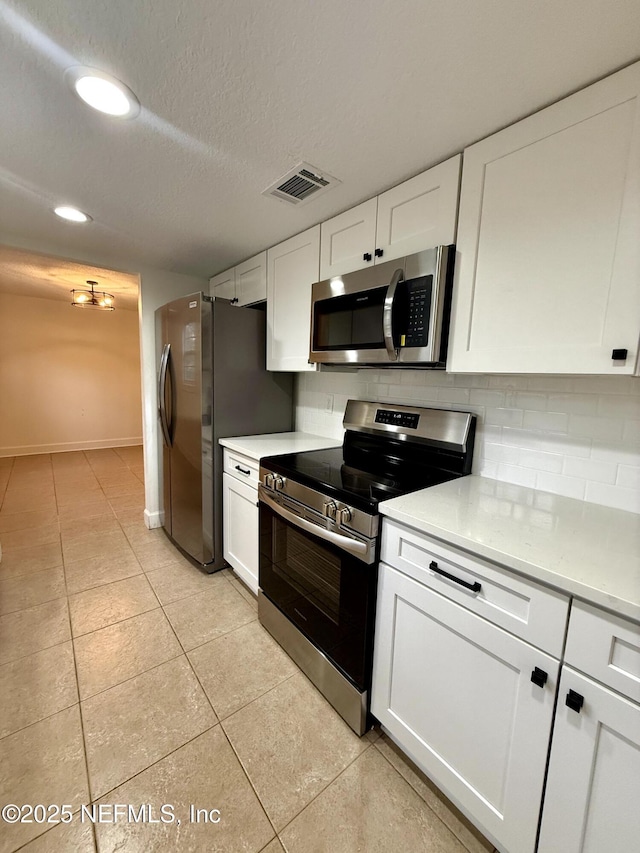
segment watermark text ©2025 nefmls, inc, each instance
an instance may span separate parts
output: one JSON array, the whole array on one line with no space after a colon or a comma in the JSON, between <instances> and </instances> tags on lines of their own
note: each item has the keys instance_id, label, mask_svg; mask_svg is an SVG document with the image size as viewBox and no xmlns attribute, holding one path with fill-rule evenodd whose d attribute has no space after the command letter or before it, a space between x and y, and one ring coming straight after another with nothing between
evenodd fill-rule
<instances>
[{"instance_id":1,"label":"watermark text \u00a92025 nefmls, inc","mask_svg":"<svg viewBox=\"0 0 640 853\"><path fill-rule=\"evenodd\" d=\"M124 823L180 825L183 819L190 823L215 824L221 823L221 813L219 809L201 807L191 803L182 816L177 813L174 804L166 803L156 806L149 804L96 803L88 805L82 805L75 813L71 804L48 804L24 805L7 804L2 807L0 814L2 821L9 824L22 823L52 824L69 823L76 819L83 823L104 824Z\"/></svg>"}]
</instances>

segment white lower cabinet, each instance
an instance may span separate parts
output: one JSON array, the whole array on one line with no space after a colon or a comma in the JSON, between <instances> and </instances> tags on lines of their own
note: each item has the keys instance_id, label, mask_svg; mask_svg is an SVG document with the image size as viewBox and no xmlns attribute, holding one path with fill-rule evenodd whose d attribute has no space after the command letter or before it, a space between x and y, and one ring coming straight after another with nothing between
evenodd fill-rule
<instances>
[{"instance_id":1,"label":"white lower cabinet","mask_svg":"<svg viewBox=\"0 0 640 853\"><path fill-rule=\"evenodd\" d=\"M223 475L223 497L224 557L236 573L253 592L258 594L259 545L259 514L257 485L240 480L225 471ZM242 459L238 464L242 465Z\"/></svg>"},{"instance_id":2,"label":"white lower cabinet","mask_svg":"<svg viewBox=\"0 0 640 853\"><path fill-rule=\"evenodd\" d=\"M542 820L538 853L629 853L640 848L640 706L566 666L562 673ZM573 707L566 706L567 698Z\"/></svg>"},{"instance_id":3,"label":"white lower cabinet","mask_svg":"<svg viewBox=\"0 0 640 853\"><path fill-rule=\"evenodd\" d=\"M401 572L383 563L380 567L372 697L372 711L388 733L500 849L512 853L534 853L559 667L559 661Z\"/></svg>"}]
</instances>

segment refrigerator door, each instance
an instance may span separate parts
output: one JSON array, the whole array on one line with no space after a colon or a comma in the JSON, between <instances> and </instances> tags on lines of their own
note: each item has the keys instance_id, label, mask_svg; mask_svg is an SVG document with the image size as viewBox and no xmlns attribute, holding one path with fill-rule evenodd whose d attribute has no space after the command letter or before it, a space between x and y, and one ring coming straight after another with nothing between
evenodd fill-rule
<instances>
[{"instance_id":1,"label":"refrigerator door","mask_svg":"<svg viewBox=\"0 0 640 853\"><path fill-rule=\"evenodd\" d=\"M202 294L195 294L175 301L159 309L160 316L162 353L160 363L159 392L159 413L163 439L164 528L176 545L204 566L212 561L214 548L213 538L212 437L211 417L212 393L211 329L212 325L211 303L205 300Z\"/></svg>"}]
</instances>

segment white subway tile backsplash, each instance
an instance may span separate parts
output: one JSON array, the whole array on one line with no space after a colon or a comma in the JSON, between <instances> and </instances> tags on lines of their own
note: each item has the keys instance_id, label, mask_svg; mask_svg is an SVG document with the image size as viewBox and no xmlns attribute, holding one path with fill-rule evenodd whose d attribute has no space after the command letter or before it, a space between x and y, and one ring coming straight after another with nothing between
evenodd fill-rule
<instances>
[{"instance_id":1,"label":"white subway tile backsplash","mask_svg":"<svg viewBox=\"0 0 640 853\"><path fill-rule=\"evenodd\" d=\"M558 494L578 499L584 499L585 495L585 480L578 478L547 472L539 472L536 481L536 488Z\"/></svg>"},{"instance_id":2,"label":"white subway tile backsplash","mask_svg":"<svg viewBox=\"0 0 640 853\"><path fill-rule=\"evenodd\" d=\"M630 511L640 513L640 492L636 489L624 488L618 485L611 485L589 482L586 485L586 499L592 502L616 508Z\"/></svg>"},{"instance_id":3,"label":"white subway tile backsplash","mask_svg":"<svg viewBox=\"0 0 640 853\"><path fill-rule=\"evenodd\" d=\"M566 433L569 422L569 415L565 413L555 412L525 411L524 414L523 425L525 429L529 429L552 432Z\"/></svg>"},{"instance_id":4,"label":"white subway tile backsplash","mask_svg":"<svg viewBox=\"0 0 640 853\"><path fill-rule=\"evenodd\" d=\"M604 483L615 483L617 474L617 464L613 462L602 461L598 461L591 458L588 459L568 456L564 458L564 464L563 473L568 476Z\"/></svg>"},{"instance_id":5,"label":"white subway tile backsplash","mask_svg":"<svg viewBox=\"0 0 640 853\"><path fill-rule=\"evenodd\" d=\"M640 465L634 466L618 465L616 484L623 487L640 490Z\"/></svg>"},{"instance_id":6,"label":"white subway tile backsplash","mask_svg":"<svg viewBox=\"0 0 640 853\"><path fill-rule=\"evenodd\" d=\"M299 374L296 380L296 428L337 438L343 437L342 420L347 399L355 398L474 411L478 419L473 472L512 483L525 485L548 492L640 512L640 380L632 377L580 377L448 374L443 371L377 369ZM334 394L334 411L330 415L323 410L327 393Z\"/></svg>"}]
</instances>

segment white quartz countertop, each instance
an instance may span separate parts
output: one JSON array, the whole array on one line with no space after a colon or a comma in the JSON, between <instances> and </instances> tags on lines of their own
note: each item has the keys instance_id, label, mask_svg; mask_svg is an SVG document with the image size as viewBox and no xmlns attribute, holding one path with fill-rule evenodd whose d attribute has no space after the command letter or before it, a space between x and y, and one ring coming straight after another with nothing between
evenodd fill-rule
<instances>
[{"instance_id":1,"label":"white quartz countertop","mask_svg":"<svg viewBox=\"0 0 640 853\"><path fill-rule=\"evenodd\" d=\"M302 432L290 432L286 433L279 433L223 438L219 440L219 444L236 452L241 453L257 461L268 456L339 447L343 444L341 440L324 437Z\"/></svg>"},{"instance_id":2,"label":"white quartz countertop","mask_svg":"<svg viewBox=\"0 0 640 853\"><path fill-rule=\"evenodd\" d=\"M432 536L589 602L640 622L640 515L593 504L487 478L472 475L383 502L378 507L382 514Z\"/></svg>"}]
</instances>

